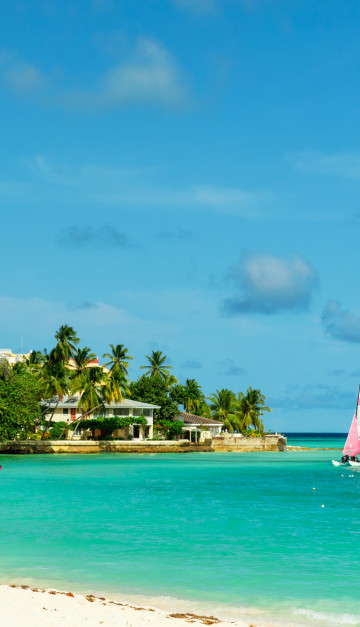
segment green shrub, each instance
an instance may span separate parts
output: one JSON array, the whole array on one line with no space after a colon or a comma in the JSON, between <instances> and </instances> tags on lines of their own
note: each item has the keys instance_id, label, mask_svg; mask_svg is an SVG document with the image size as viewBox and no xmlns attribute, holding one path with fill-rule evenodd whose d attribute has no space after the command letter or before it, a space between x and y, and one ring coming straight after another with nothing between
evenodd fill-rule
<instances>
[{"instance_id":1,"label":"green shrub","mask_svg":"<svg viewBox=\"0 0 360 627\"><path fill-rule=\"evenodd\" d=\"M64 421L61 421L53 423L50 429L50 439L53 440L57 440L61 435L61 439L66 439L66 437L68 430L69 425Z\"/></svg>"},{"instance_id":2,"label":"green shrub","mask_svg":"<svg viewBox=\"0 0 360 627\"><path fill-rule=\"evenodd\" d=\"M41 440L42 433L36 432L38 433L34 433L30 435L29 439L32 440Z\"/></svg>"}]
</instances>

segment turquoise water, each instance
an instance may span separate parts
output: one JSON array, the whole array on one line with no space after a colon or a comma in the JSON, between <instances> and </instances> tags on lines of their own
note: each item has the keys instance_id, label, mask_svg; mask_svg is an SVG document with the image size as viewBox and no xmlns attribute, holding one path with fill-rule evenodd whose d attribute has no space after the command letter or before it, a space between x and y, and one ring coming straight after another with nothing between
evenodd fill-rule
<instances>
[{"instance_id":1,"label":"turquoise water","mask_svg":"<svg viewBox=\"0 0 360 627\"><path fill-rule=\"evenodd\" d=\"M3 582L32 582L72 590L170 597L190 601L225 617L239 618L245 614L266 624L360 625L358 556L360 547L360 472L348 468L334 469L329 460L339 455L330 451L276 453L198 453L183 455L126 455L106 454L90 456L0 456L0 529L1 547L0 576Z\"/></svg>"},{"instance_id":2,"label":"turquoise water","mask_svg":"<svg viewBox=\"0 0 360 627\"><path fill-rule=\"evenodd\" d=\"M287 435L286 433L288 445L313 448L343 448L347 437L347 433L288 433Z\"/></svg>"}]
</instances>

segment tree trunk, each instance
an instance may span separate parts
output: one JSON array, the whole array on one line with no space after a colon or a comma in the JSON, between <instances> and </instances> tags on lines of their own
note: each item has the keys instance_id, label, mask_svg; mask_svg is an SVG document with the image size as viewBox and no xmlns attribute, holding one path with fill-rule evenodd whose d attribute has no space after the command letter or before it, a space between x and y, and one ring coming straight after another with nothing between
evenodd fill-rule
<instances>
[{"instance_id":1,"label":"tree trunk","mask_svg":"<svg viewBox=\"0 0 360 627\"><path fill-rule=\"evenodd\" d=\"M42 440L44 439L45 433L49 427L53 419L54 415L55 412L58 407L60 400L60 398L58 398L56 405L53 410L53 411L49 420L46 424L41 439Z\"/></svg>"},{"instance_id":2,"label":"tree trunk","mask_svg":"<svg viewBox=\"0 0 360 627\"><path fill-rule=\"evenodd\" d=\"M76 431L78 425L84 416L88 415L95 411L97 409L103 406L100 403L99 405L86 412L82 414L78 420L76 422L73 431L73 433L70 439L73 440L75 432L75 429ZM60 436L61 437L63 432L62 432ZM59 437L58 439L60 439Z\"/></svg>"}]
</instances>

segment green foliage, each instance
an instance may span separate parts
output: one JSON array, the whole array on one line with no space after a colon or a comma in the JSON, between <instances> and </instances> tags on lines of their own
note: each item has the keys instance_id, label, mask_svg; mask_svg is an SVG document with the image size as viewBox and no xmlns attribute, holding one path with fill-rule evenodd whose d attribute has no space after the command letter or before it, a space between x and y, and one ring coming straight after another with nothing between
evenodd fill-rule
<instances>
[{"instance_id":1,"label":"green foliage","mask_svg":"<svg viewBox=\"0 0 360 627\"><path fill-rule=\"evenodd\" d=\"M8 371L0 380L0 440L19 439L25 439L28 435L40 423L41 407L40 409L41 390L41 386L34 374L25 370L18 372L12 372L10 378L8 378Z\"/></svg>"},{"instance_id":2,"label":"green foliage","mask_svg":"<svg viewBox=\"0 0 360 627\"><path fill-rule=\"evenodd\" d=\"M232 432L235 430L241 430L240 420L237 411L237 406L235 394L231 390L225 389L218 390L209 397L210 403L210 408L212 412L212 418L223 422L224 428L229 430Z\"/></svg>"},{"instance_id":3,"label":"green foliage","mask_svg":"<svg viewBox=\"0 0 360 627\"><path fill-rule=\"evenodd\" d=\"M29 438L31 440L41 440L42 434L41 432L35 432L37 433L32 433Z\"/></svg>"},{"instance_id":4,"label":"green foliage","mask_svg":"<svg viewBox=\"0 0 360 627\"><path fill-rule=\"evenodd\" d=\"M183 405L186 412L192 413L201 416L210 416L210 411L205 399L205 397L199 384L195 379L187 379L185 385L174 385L170 391L170 397L176 402Z\"/></svg>"},{"instance_id":5,"label":"green foliage","mask_svg":"<svg viewBox=\"0 0 360 627\"><path fill-rule=\"evenodd\" d=\"M240 392L238 395L238 399L237 403L239 416L240 417L242 430L248 428L253 425L254 429L262 433L264 432L264 426L261 417L264 412L271 412L270 408L265 406L265 397L259 390L248 387L246 395Z\"/></svg>"},{"instance_id":6,"label":"green foliage","mask_svg":"<svg viewBox=\"0 0 360 627\"><path fill-rule=\"evenodd\" d=\"M159 377L148 377L144 375L135 382L130 383L129 388L130 398L141 402L159 405L160 409L155 411L154 420L170 420L177 416L179 412L177 403L170 397L169 390L166 380L164 380Z\"/></svg>"},{"instance_id":7,"label":"green foliage","mask_svg":"<svg viewBox=\"0 0 360 627\"><path fill-rule=\"evenodd\" d=\"M6 358L1 358L0 361L0 380L4 380L3 381L11 379L13 372Z\"/></svg>"},{"instance_id":8,"label":"green foliage","mask_svg":"<svg viewBox=\"0 0 360 627\"><path fill-rule=\"evenodd\" d=\"M141 369L147 369L147 372L144 374L152 378L160 379L166 381L169 376L169 372L172 368L172 367L164 363L168 357L161 352L163 351L152 351L151 355L145 355L149 363L146 365L140 366Z\"/></svg>"},{"instance_id":9,"label":"green foliage","mask_svg":"<svg viewBox=\"0 0 360 627\"><path fill-rule=\"evenodd\" d=\"M184 423L178 420L158 420L155 425L155 428L167 439L173 439L177 435L183 434Z\"/></svg>"},{"instance_id":10,"label":"green foliage","mask_svg":"<svg viewBox=\"0 0 360 627\"><path fill-rule=\"evenodd\" d=\"M50 437L51 440L64 439L66 439L66 436L69 426L65 421L57 421L59 422L54 422L51 428L49 433Z\"/></svg>"},{"instance_id":11,"label":"green foliage","mask_svg":"<svg viewBox=\"0 0 360 627\"><path fill-rule=\"evenodd\" d=\"M55 354L56 360L63 363L63 364L67 364L69 360L73 355L75 351L76 346L80 341L76 334L75 330L70 326L66 325L62 325L59 330L55 334L55 338L57 342L55 349L53 349Z\"/></svg>"},{"instance_id":12,"label":"green foliage","mask_svg":"<svg viewBox=\"0 0 360 627\"><path fill-rule=\"evenodd\" d=\"M252 437L257 432L262 434L264 430L264 426L261 417L264 412L271 412L270 408L265 406L265 397L259 390L248 387L246 394L239 392L238 397L230 390L222 389L209 397L210 403L210 408L212 411L212 417L223 422L225 428L233 432L235 430L244 433L252 426L255 428L251 432Z\"/></svg>"},{"instance_id":13,"label":"green foliage","mask_svg":"<svg viewBox=\"0 0 360 627\"><path fill-rule=\"evenodd\" d=\"M132 360L134 358L128 354L128 349L122 344L114 345L110 343L111 353L107 353L103 354L103 358L107 357L110 360L105 364L105 368L106 367L110 366L110 371L120 371L127 380L128 377L128 369L129 365L128 360Z\"/></svg>"}]
</instances>

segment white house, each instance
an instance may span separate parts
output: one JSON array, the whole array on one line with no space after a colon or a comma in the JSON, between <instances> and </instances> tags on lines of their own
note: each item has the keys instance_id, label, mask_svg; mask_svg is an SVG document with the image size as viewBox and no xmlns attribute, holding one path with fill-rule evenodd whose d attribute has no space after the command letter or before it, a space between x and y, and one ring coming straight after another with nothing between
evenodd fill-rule
<instances>
[{"instance_id":1,"label":"white house","mask_svg":"<svg viewBox=\"0 0 360 627\"><path fill-rule=\"evenodd\" d=\"M129 399L124 399L120 402L113 402L110 404L105 403L104 408L96 410L89 415L89 419L100 417L113 417L117 416L124 417L137 417L144 416L147 422L146 426L134 424L122 430L118 430L114 432L114 437L126 437L131 434L134 439L153 438L153 422L154 410L161 408L156 405L141 402ZM78 408L79 396L66 396L58 402L55 397L50 404L50 408L56 407L53 420L56 421L64 421L68 423L74 422L82 416L82 412ZM75 436L81 437L81 421L80 428L75 430ZM95 429L95 437L100 436L100 431Z\"/></svg>"},{"instance_id":2,"label":"white house","mask_svg":"<svg viewBox=\"0 0 360 627\"><path fill-rule=\"evenodd\" d=\"M185 412L181 412L177 417L178 420L184 423L183 430L186 436L191 442L192 438L196 443L198 440L198 435L200 431L200 442L215 435L219 435L223 426L222 422ZM194 437L191 436L194 432Z\"/></svg>"},{"instance_id":3,"label":"white house","mask_svg":"<svg viewBox=\"0 0 360 627\"><path fill-rule=\"evenodd\" d=\"M29 353L25 354L22 353L18 354L14 354L10 348L0 348L0 360L2 359L7 361L10 365L14 365L17 363L21 362L25 362L30 357L31 351Z\"/></svg>"}]
</instances>

